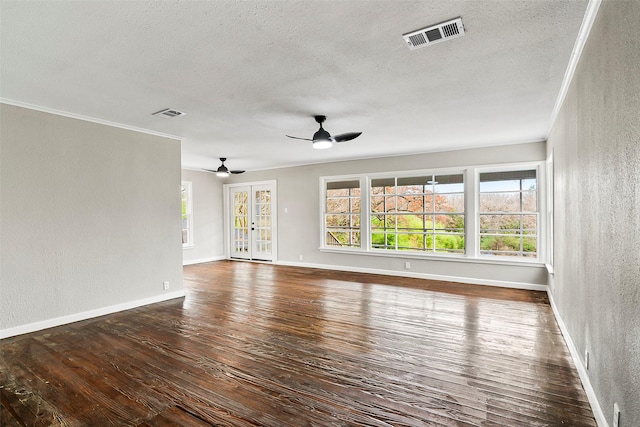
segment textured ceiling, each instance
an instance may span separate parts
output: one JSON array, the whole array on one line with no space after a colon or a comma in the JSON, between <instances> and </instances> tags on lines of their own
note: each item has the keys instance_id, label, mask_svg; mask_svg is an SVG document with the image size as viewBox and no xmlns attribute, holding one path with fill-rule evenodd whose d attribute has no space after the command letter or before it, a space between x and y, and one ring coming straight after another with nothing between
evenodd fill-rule
<instances>
[{"instance_id":1,"label":"textured ceiling","mask_svg":"<svg viewBox=\"0 0 640 427\"><path fill-rule=\"evenodd\" d=\"M166 1L0 2L1 52L0 97L7 102L35 106L182 137L182 166L189 168L213 168L219 165L218 157L228 157L229 168L246 170L544 140L550 127L551 116L586 8L588 0L356 1L231 1L170 2ZM467 35L410 52L400 35L461 15ZM325 128L333 134L362 130L363 136L327 150L314 150L309 142L285 138L285 134L310 138L317 129L313 114L328 115ZM150 115L167 106L187 112L187 116L167 120Z\"/></svg>"}]
</instances>

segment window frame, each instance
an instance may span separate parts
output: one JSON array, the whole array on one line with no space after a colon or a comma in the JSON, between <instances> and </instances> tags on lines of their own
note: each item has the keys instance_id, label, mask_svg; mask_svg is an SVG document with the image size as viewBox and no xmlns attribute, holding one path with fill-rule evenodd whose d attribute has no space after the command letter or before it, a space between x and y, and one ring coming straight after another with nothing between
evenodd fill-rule
<instances>
[{"instance_id":1,"label":"window frame","mask_svg":"<svg viewBox=\"0 0 640 427\"><path fill-rule=\"evenodd\" d=\"M388 234L386 226L382 228L385 241L387 235L394 235L395 249L386 247L373 247L373 234L381 234L379 227L375 233L370 223L367 231L371 242L368 249L375 252L392 253L416 253L448 255L447 251L438 251L436 247L437 236L441 236L449 234L444 232L438 232L434 224L429 229L425 228L426 216L449 215L462 216L464 221L462 234L456 233L449 233L453 236L462 236L464 241L466 218L466 204L465 171L460 169L443 171L441 169L438 173L422 171L418 173L397 173L390 176L386 174L378 177L373 175L368 176L369 190L367 212L370 221L376 213L371 210L371 204L373 197L393 198L396 209L398 205L398 196L404 196L406 193L398 193L398 188L405 187L409 185L402 185L399 181L409 178L430 178L457 175L461 175L463 187L462 196L465 200L463 211L445 212L437 211L435 201L431 211L427 211L424 205L421 212L412 213L413 215L422 216L423 227L421 232L413 232L407 229L402 232L398 227L397 218L395 222L395 230ZM399 248L398 244L400 235L422 235L425 242L424 249ZM393 180L395 189L393 193L376 196L372 195L373 181L380 180ZM385 221L387 216L398 218L404 215L398 209L384 213ZM459 192L435 193L426 193L426 187L417 195L445 195L460 194ZM426 242L431 235L431 248L426 248ZM449 252L453 254L460 255L465 253L466 248L459 253ZM422 203L426 201L425 196Z\"/></svg>"},{"instance_id":2,"label":"window frame","mask_svg":"<svg viewBox=\"0 0 640 427\"><path fill-rule=\"evenodd\" d=\"M183 249L194 248L193 223L193 200L192 181L181 181L181 219L182 241L182 245ZM185 212L182 213L183 200L182 193L186 194ZM183 228L183 222L186 214L187 228ZM185 242L185 229L187 232L187 238Z\"/></svg>"},{"instance_id":3,"label":"window frame","mask_svg":"<svg viewBox=\"0 0 640 427\"><path fill-rule=\"evenodd\" d=\"M374 256L468 262L488 264L544 266L547 261L548 230L547 223L547 197L545 160L537 161L441 168L354 174L334 176L321 176L319 180L320 194L320 252L351 253ZM448 175L462 172L464 183L464 227L465 253L447 253L423 251L373 249L371 243L372 234L370 217L371 189L371 180L383 178L403 178L424 175ZM537 257L492 256L480 255L480 226L479 219L480 173L491 172L525 170L536 169L537 189L537 228L536 232L537 246ZM329 246L325 244L325 211L327 183L342 180L360 180L361 213L360 226L361 246L357 248L351 247Z\"/></svg>"},{"instance_id":4,"label":"window frame","mask_svg":"<svg viewBox=\"0 0 640 427\"><path fill-rule=\"evenodd\" d=\"M321 248L332 249L342 251L360 251L365 248L363 240L364 239L363 232L363 222L364 218L362 206L363 198L363 181L361 175L342 175L344 176L321 177L320 182L320 202L321 212L320 216L321 220L321 225L320 236ZM327 188L328 184L334 183L343 181L359 181L360 197L360 207L359 218L360 224L359 228L360 236L360 245L358 246L351 245L346 247L339 246L327 245L325 238L327 237L328 229L326 222L327 215L332 214L327 212ZM350 212L342 214L352 216L357 214L353 212ZM350 207L352 197L348 195ZM354 227L349 227L347 228L351 229Z\"/></svg>"},{"instance_id":5,"label":"window frame","mask_svg":"<svg viewBox=\"0 0 640 427\"><path fill-rule=\"evenodd\" d=\"M543 207L547 204L540 198L545 194L541 187L544 182L543 174L544 170L542 161L533 163L524 163L506 166L482 167L476 168L477 186L476 192L478 199L476 214L477 224L476 236L477 240L476 245L476 256L485 259L496 259L519 260L523 261L530 259L536 262L541 262L544 258L540 255L545 252L542 240L543 234L544 212ZM490 213L484 213L480 211L481 180L480 175L484 173L505 172L517 172L527 170L535 170L536 174L536 209L533 211L522 211L505 212L495 213L498 215L530 215L536 217L536 231L535 235L536 243L536 256L532 257L505 255L493 255L481 254L481 236L483 235L480 223L480 219L481 215L490 215ZM516 192L521 194L520 203L522 203L522 194L525 190L521 189ZM504 193L512 193L517 191L504 191ZM519 234L521 237L525 234Z\"/></svg>"}]
</instances>

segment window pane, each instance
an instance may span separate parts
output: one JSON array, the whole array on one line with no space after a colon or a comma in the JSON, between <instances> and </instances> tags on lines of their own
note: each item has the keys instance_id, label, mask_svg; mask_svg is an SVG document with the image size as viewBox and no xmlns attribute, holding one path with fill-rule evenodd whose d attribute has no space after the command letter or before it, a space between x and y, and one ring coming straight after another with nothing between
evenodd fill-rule
<instances>
[{"instance_id":1,"label":"window pane","mask_svg":"<svg viewBox=\"0 0 640 427\"><path fill-rule=\"evenodd\" d=\"M383 193L386 191L394 191L395 187L395 178L379 178L371 180L371 186L372 190L376 189L376 191Z\"/></svg>"},{"instance_id":2,"label":"window pane","mask_svg":"<svg viewBox=\"0 0 640 427\"><path fill-rule=\"evenodd\" d=\"M344 227L349 226L349 223L350 215L342 214L329 214L327 215L326 216L326 226L328 227L332 227L339 226Z\"/></svg>"},{"instance_id":3,"label":"window pane","mask_svg":"<svg viewBox=\"0 0 640 427\"><path fill-rule=\"evenodd\" d=\"M524 179L522 182L522 189L525 190L537 190L537 181L534 176L533 178L528 179Z\"/></svg>"},{"instance_id":4,"label":"window pane","mask_svg":"<svg viewBox=\"0 0 640 427\"><path fill-rule=\"evenodd\" d=\"M344 188L346 189L327 189L327 191L326 195L328 198L331 197L345 197L349 195L349 189Z\"/></svg>"},{"instance_id":5,"label":"window pane","mask_svg":"<svg viewBox=\"0 0 640 427\"><path fill-rule=\"evenodd\" d=\"M398 247L399 250L425 250L425 235L422 233L400 233L397 235Z\"/></svg>"},{"instance_id":6,"label":"window pane","mask_svg":"<svg viewBox=\"0 0 640 427\"><path fill-rule=\"evenodd\" d=\"M522 212L538 212L537 201L537 193L533 191L528 191L523 193L523 207Z\"/></svg>"},{"instance_id":7,"label":"window pane","mask_svg":"<svg viewBox=\"0 0 640 427\"><path fill-rule=\"evenodd\" d=\"M520 255L520 250L521 238L517 236L484 235L480 237L481 253L493 255Z\"/></svg>"},{"instance_id":8,"label":"window pane","mask_svg":"<svg viewBox=\"0 0 640 427\"><path fill-rule=\"evenodd\" d=\"M384 197L382 196L371 196L371 212L385 212L384 208L385 206L384 201Z\"/></svg>"},{"instance_id":9,"label":"window pane","mask_svg":"<svg viewBox=\"0 0 640 427\"><path fill-rule=\"evenodd\" d=\"M436 203L435 208L435 212L464 212L464 194L450 194L442 195L438 194L434 196Z\"/></svg>"},{"instance_id":10,"label":"window pane","mask_svg":"<svg viewBox=\"0 0 640 427\"><path fill-rule=\"evenodd\" d=\"M490 193L480 194L480 212L520 212L521 210L520 202L521 192L506 192L504 193Z\"/></svg>"},{"instance_id":11,"label":"window pane","mask_svg":"<svg viewBox=\"0 0 640 427\"><path fill-rule=\"evenodd\" d=\"M520 180L497 181L493 181L483 182L482 179L482 175L481 173L480 192L490 192L513 191L520 191Z\"/></svg>"},{"instance_id":12,"label":"window pane","mask_svg":"<svg viewBox=\"0 0 640 427\"><path fill-rule=\"evenodd\" d=\"M345 213L350 212L350 198L327 198L326 209L327 213Z\"/></svg>"},{"instance_id":13,"label":"window pane","mask_svg":"<svg viewBox=\"0 0 640 427\"><path fill-rule=\"evenodd\" d=\"M535 215L524 215L522 216L523 224L523 233L526 234L533 234L533 235L537 234L537 216Z\"/></svg>"},{"instance_id":14,"label":"window pane","mask_svg":"<svg viewBox=\"0 0 640 427\"><path fill-rule=\"evenodd\" d=\"M423 217L416 215L397 215L397 226L398 230L418 230L422 231L424 227L423 226Z\"/></svg>"},{"instance_id":15,"label":"window pane","mask_svg":"<svg viewBox=\"0 0 640 427\"><path fill-rule=\"evenodd\" d=\"M387 197L379 196L372 196L371 205L371 212L397 212L396 205L396 196L385 196Z\"/></svg>"},{"instance_id":16,"label":"window pane","mask_svg":"<svg viewBox=\"0 0 640 427\"><path fill-rule=\"evenodd\" d=\"M523 251L525 252L532 253L536 253L537 251L537 239L534 237L526 237L524 238L523 239Z\"/></svg>"},{"instance_id":17,"label":"window pane","mask_svg":"<svg viewBox=\"0 0 640 427\"><path fill-rule=\"evenodd\" d=\"M427 176L407 177L401 177L397 178L398 191L405 192L409 191L418 192L422 192L424 186L429 184L432 179L432 175L425 175ZM408 189L413 187L413 190L401 190L404 189Z\"/></svg>"},{"instance_id":18,"label":"window pane","mask_svg":"<svg viewBox=\"0 0 640 427\"><path fill-rule=\"evenodd\" d=\"M402 195L404 196L398 196L397 199L397 203L396 207L398 212L407 212L409 209L410 200L411 196L406 196Z\"/></svg>"},{"instance_id":19,"label":"window pane","mask_svg":"<svg viewBox=\"0 0 640 427\"><path fill-rule=\"evenodd\" d=\"M464 238L464 234L436 234L435 245L435 249L437 252L454 253L464 253L465 245Z\"/></svg>"},{"instance_id":20,"label":"window pane","mask_svg":"<svg viewBox=\"0 0 640 427\"><path fill-rule=\"evenodd\" d=\"M436 222L435 226L436 230L441 232L456 233L464 233L464 215L435 215Z\"/></svg>"},{"instance_id":21,"label":"window pane","mask_svg":"<svg viewBox=\"0 0 640 427\"><path fill-rule=\"evenodd\" d=\"M385 215L372 215L371 218L371 228L374 229L384 229L385 227Z\"/></svg>"},{"instance_id":22,"label":"window pane","mask_svg":"<svg viewBox=\"0 0 640 427\"><path fill-rule=\"evenodd\" d=\"M424 212L430 213L434 212L434 197L438 197L430 194L429 195L425 195L424 200Z\"/></svg>"},{"instance_id":23,"label":"window pane","mask_svg":"<svg viewBox=\"0 0 640 427\"><path fill-rule=\"evenodd\" d=\"M435 193L463 193L464 191L463 174L457 174L455 175L441 175L435 176L434 189Z\"/></svg>"},{"instance_id":24,"label":"window pane","mask_svg":"<svg viewBox=\"0 0 640 427\"><path fill-rule=\"evenodd\" d=\"M340 229L335 230L331 229L327 229L327 234L325 239L327 246L358 247L360 246L360 232L349 231L345 231Z\"/></svg>"},{"instance_id":25,"label":"window pane","mask_svg":"<svg viewBox=\"0 0 640 427\"><path fill-rule=\"evenodd\" d=\"M480 229L481 233L513 234L519 233L521 225L520 219L521 215L480 215Z\"/></svg>"},{"instance_id":26,"label":"window pane","mask_svg":"<svg viewBox=\"0 0 640 427\"><path fill-rule=\"evenodd\" d=\"M381 249L391 249L395 250L395 234L391 233L372 233L371 238L372 236L372 248Z\"/></svg>"}]
</instances>

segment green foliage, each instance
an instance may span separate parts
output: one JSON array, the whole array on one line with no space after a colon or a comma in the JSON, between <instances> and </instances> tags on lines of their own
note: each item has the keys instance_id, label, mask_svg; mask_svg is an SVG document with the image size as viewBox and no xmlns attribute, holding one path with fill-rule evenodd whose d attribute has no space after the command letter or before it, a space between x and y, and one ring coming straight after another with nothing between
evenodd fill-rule
<instances>
[{"instance_id":1,"label":"green foliage","mask_svg":"<svg viewBox=\"0 0 640 427\"><path fill-rule=\"evenodd\" d=\"M439 221L434 226L432 221L428 220L423 224L422 217L417 215L405 215L398 217L398 233L395 232L395 216L387 216L387 234L384 233L384 215L371 217L372 229L372 247L379 247L396 248L396 241L398 249L409 250L432 250L434 233L444 233L435 235L435 250L444 252L455 251L460 252L464 250L465 246L464 236L444 230L454 228L464 230L464 219L460 217L445 217L451 220L447 225Z\"/></svg>"}]
</instances>

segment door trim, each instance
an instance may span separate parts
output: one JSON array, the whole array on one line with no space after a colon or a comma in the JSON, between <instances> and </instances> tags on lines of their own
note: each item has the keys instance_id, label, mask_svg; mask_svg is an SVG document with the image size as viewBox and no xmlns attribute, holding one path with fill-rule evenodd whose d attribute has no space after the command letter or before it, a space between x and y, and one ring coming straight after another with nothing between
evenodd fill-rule
<instances>
[{"instance_id":1,"label":"door trim","mask_svg":"<svg viewBox=\"0 0 640 427\"><path fill-rule=\"evenodd\" d=\"M230 189L236 187L240 187L264 185L272 185L272 251L273 261L261 261L255 260L255 262L263 262L276 263L278 259L278 219L277 196L277 180L267 180L265 181L257 181L223 184L223 215L224 237L223 241L225 258L229 260L232 259L230 255L231 230L230 229Z\"/></svg>"}]
</instances>

